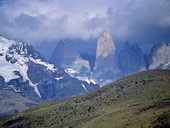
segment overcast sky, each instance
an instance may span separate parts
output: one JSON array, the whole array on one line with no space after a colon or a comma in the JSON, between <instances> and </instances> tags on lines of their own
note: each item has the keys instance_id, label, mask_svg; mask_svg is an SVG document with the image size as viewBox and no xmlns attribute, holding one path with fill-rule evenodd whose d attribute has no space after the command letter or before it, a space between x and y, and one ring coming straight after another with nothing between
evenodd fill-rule
<instances>
[{"instance_id":1,"label":"overcast sky","mask_svg":"<svg viewBox=\"0 0 170 128\"><path fill-rule=\"evenodd\" d=\"M166 42L170 42L170 0L0 0L0 34L6 37L24 41L30 43L38 43L51 41L66 38L74 39L75 38L87 39L92 38L98 38L103 31L107 31L111 33L115 39L122 40L122 41L127 40L134 42L135 41L141 43Z\"/></svg>"}]
</instances>

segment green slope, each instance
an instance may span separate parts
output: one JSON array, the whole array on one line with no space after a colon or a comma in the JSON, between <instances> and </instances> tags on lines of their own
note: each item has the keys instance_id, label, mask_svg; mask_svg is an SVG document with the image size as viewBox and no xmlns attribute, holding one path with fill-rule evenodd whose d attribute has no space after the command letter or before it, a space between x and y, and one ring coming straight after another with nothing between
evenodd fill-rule
<instances>
[{"instance_id":1,"label":"green slope","mask_svg":"<svg viewBox=\"0 0 170 128\"><path fill-rule=\"evenodd\" d=\"M70 128L74 127L91 128L142 128L146 127L155 128L170 128L170 70L149 70L151 71L146 71L136 74L127 77L117 81L89 94L83 96L67 99L56 103L39 105L12 117L9 117L5 119L1 119L0 124L1 128L13 128L17 127L26 128Z\"/></svg>"}]
</instances>

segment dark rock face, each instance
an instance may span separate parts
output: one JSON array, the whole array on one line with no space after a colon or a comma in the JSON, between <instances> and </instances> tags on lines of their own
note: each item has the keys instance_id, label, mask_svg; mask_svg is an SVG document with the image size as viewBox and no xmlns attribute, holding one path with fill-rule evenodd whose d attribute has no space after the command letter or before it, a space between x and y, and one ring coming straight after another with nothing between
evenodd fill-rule
<instances>
[{"instance_id":1,"label":"dark rock face","mask_svg":"<svg viewBox=\"0 0 170 128\"><path fill-rule=\"evenodd\" d=\"M79 53L74 49L73 45L70 40L63 40L59 41L54 51L50 60L50 62L51 62L58 66L66 65L70 65L71 64L78 58L80 58Z\"/></svg>"},{"instance_id":2,"label":"dark rock face","mask_svg":"<svg viewBox=\"0 0 170 128\"><path fill-rule=\"evenodd\" d=\"M82 53L81 56L83 59L89 61L90 67L92 69L90 69L92 72L95 65L95 55L93 55L86 53Z\"/></svg>"},{"instance_id":3,"label":"dark rock face","mask_svg":"<svg viewBox=\"0 0 170 128\"><path fill-rule=\"evenodd\" d=\"M5 86L5 82L3 77L1 75L0 78L0 89L4 87Z\"/></svg>"},{"instance_id":4,"label":"dark rock face","mask_svg":"<svg viewBox=\"0 0 170 128\"><path fill-rule=\"evenodd\" d=\"M20 78L18 79L13 79L8 82L7 81L7 86L11 86L12 84L12 88L13 88L15 92L24 97L28 97L27 98L38 102L39 100L40 102L40 99L36 92L35 92L33 87L29 86L29 81L24 81Z\"/></svg>"},{"instance_id":5,"label":"dark rock face","mask_svg":"<svg viewBox=\"0 0 170 128\"><path fill-rule=\"evenodd\" d=\"M126 75L127 74L136 72L141 71L146 69L144 55L142 50L137 44L133 44L132 46L127 42L126 42L124 47L123 48L119 53L119 67L122 73L122 74Z\"/></svg>"},{"instance_id":6,"label":"dark rock face","mask_svg":"<svg viewBox=\"0 0 170 128\"><path fill-rule=\"evenodd\" d=\"M151 69L159 68L160 69L170 69L170 44L167 44L163 43L161 44L157 44L153 45L153 46L150 53L148 57L148 68Z\"/></svg>"},{"instance_id":7,"label":"dark rock face","mask_svg":"<svg viewBox=\"0 0 170 128\"><path fill-rule=\"evenodd\" d=\"M66 72L72 76L85 81L87 79L89 79L90 73L91 71L90 64L87 60L83 59L82 58L78 52L75 49L71 41L69 40L61 40L57 45L54 51L50 60L50 62L55 64L56 66L60 66L65 69Z\"/></svg>"}]
</instances>

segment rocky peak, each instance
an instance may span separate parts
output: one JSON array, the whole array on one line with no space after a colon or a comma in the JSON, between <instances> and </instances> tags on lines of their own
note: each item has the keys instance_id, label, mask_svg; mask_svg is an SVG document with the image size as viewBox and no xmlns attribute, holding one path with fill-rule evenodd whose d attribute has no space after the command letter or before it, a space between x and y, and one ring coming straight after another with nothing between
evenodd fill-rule
<instances>
[{"instance_id":1,"label":"rocky peak","mask_svg":"<svg viewBox=\"0 0 170 128\"><path fill-rule=\"evenodd\" d=\"M12 62L10 63L14 63L20 60L23 62L21 63L27 63L29 61L29 57L33 58L34 59L40 59L44 61L45 61L44 59L32 46L22 42L18 43L14 42L16 43L11 44L6 52L6 55L5 56L7 61Z\"/></svg>"},{"instance_id":2,"label":"rocky peak","mask_svg":"<svg viewBox=\"0 0 170 128\"><path fill-rule=\"evenodd\" d=\"M132 45L132 49L141 49L137 43L136 43Z\"/></svg>"},{"instance_id":3,"label":"rocky peak","mask_svg":"<svg viewBox=\"0 0 170 128\"><path fill-rule=\"evenodd\" d=\"M97 45L97 47L96 58L101 57L106 57L110 55L111 54L115 54L115 48L116 50L115 45L115 44L111 35L112 34L110 34L106 32L104 32L101 38L99 38Z\"/></svg>"},{"instance_id":4,"label":"rocky peak","mask_svg":"<svg viewBox=\"0 0 170 128\"><path fill-rule=\"evenodd\" d=\"M74 47L73 43L69 40L61 40L57 45L54 51L50 60L50 62L55 64L56 66L60 66L65 69L66 72L72 76L84 81L87 80L90 75L90 65L88 61L81 58L80 54L76 50Z\"/></svg>"},{"instance_id":5,"label":"rocky peak","mask_svg":"<svg viewBox=\"0 0 170 128\"><path fill-rule=\"evenodd\" d=\"M78 58L80 58L80 55L79 54L75 49L71 41L69 40L63 40L59 41L54 51L50 60L50 61L58 66L68 65Z\"/></svg>"},{"instance_id":6,"label":"rocky peak","mask_svg":"<svg viewBox=\"0 0 170 128\"><path fill-rule=\"evenodd\" d=\"M15 51L18 55L29 56L30 56L34 58L34 59L39 58L43 59L42 58L41 55L31 46L33 45L29 45L23 42L18 43L13 44L9 47L9 51L8 52L14 53Z\"/></svg>"},{"instance_id":7,"label":"rocky peak","mask_svg":"<svg viewBox=\"0 0 170 128\"><path fill-rule=\"evenodd\" d=\"M151 48L151 52L149 56L149 67L147 68L151 69L158 68L162 68L166 66L166 65L170 65L170 44L162 43L161 44L157 44L153 45L152 50Z\"/></svg>"},{"instance_id":8,"label":"rocky peak","mask_svg":"<svg viewBox=\"0 0 170 128\"><path fill-rule=\"evenodd\" d=\"M115 72L118 72L117 64L116 51L115 42L114 42L112 37L110 33L104 32L102 36L102 37L99 38L97 45L96 57L95 66L93 72L93 76L95 80L96 81L102 85L108 80L114 80L115 76L114 75Z\"/></svg>"},{"instance_id":9,"label":"rocky peak","mask_svg":"<svg viewBox=\"0 0 170 128\"><path fill-rule=\"evenodd\" d=\"M137 72L143 70L147 69L146 68L145 64L144 55L142 50L138 45L137 43L131 45L128 41L126 41L123 48L120 50L119 55L119 67L123 75L129 74L130 73Z\"/></svg>"}]
</instances>

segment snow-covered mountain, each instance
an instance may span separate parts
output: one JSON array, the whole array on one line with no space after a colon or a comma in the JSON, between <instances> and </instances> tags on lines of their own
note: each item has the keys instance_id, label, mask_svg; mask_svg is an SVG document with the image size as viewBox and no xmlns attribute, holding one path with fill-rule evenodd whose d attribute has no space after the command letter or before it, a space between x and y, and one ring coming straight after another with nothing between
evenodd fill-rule
<instances>
[{"instance_id":1,"label":"snow-covered mountain","mask_svg":"<svg viewBox=\"0 0 170 128\"><path fill-rule=\"evenodd\" d=\"M7 38L0 37L0 77L2 78L0 82L1 88L2 89L9 88L20 95L28 98L29 99L36 101L45 101L61 99L67 97L83 94L95 89L99 87L98 86L91 83L90 84L84 81L82 81L72 77L61 68L48 63L32 46L22 42L20 43L14 42L16 41L5 39Z\"/></svg>"}]
</instances>

